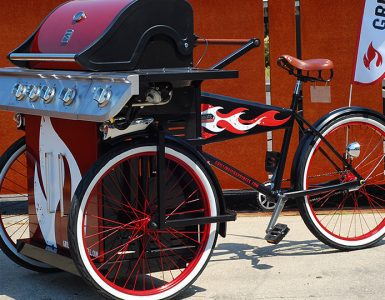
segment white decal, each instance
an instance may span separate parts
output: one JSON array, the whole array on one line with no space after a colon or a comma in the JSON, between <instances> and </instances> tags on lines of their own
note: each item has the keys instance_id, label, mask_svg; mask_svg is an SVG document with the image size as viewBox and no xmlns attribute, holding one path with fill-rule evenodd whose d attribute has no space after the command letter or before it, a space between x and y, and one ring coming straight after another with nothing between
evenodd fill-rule
<instances>
[{"instance_id":1,"label":"white decal","mask_svg":"<svg viewBox=\"0 0 385 300\"><path fill-rule=\"evenodd\" d=\"M50 118L42 116L41 121L39 144L39 153L41 180L43 187L41 185L38 174L38 168L37 164L35 165L34 184L34 192L36 212L42 234L47 245L53 247L57 247L55 232L55 222L56 212L62 195L65 178L64 169L64 161L58 157L65 157L69 165L71 180L71 199L81 179L81 173L74 157L66 145L53 128Z\"/></svg>"},{"instance_id":2,"label":"white decal","mask_svg":"<svg viewBox=\"0 0 385 300\"><path fill-rule=\"evenodd\" d=\"M219 112L225 108L219 106L215 107L211 105L206 105L202 105L202 126L211 132L216 134L226 131L236 134L244 134L255 127L258 126L272 127L281 126L287 122L291 117L281 120L275 119L279 112L273 110L267 111L260 115L250 120L242 119L242 116L246 114L250 109L240 107L233 110L229 113L225 114Z\"/></svg>"}]
</instances>

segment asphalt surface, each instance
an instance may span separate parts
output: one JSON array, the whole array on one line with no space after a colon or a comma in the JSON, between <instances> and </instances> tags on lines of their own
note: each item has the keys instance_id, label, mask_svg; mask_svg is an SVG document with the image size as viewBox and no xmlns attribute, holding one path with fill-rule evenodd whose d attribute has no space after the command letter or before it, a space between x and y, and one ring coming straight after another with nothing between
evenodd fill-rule
<instances>
[{"instance_id":1,"label":"asphalt surface","mask_svg":"<svg viewBox=\"0 0 385 300\"><path fill-rule=\"evenodd\" d=\"M385 241L380 242L377 247L355 252L340 252L329 248L318 241L307 230L301 219L297 216L282 217L279 222L288 224L291 230L285 240L278 245L269 245L263 240L265 228L268 222L269 217L248 217L240 216L237 222L229 224L228 236L226 239L220 238L212 258L206 269L193 286L182 295L179 299L385 299ZM19 267L8 260L4 254L0 252L0 299L102 299L79 278L73 275L62 272L53 274L38 274Z\"/></svg>"}]
</instances>

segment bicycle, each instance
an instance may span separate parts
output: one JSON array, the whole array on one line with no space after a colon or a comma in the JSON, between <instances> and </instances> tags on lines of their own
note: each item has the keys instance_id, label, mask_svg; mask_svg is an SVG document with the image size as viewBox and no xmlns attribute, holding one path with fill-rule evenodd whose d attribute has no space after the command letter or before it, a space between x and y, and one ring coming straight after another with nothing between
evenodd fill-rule
<instances>
[{"instance_id":1,"label":"bicycle","mask_svg":"<svg viewBox=\"0 0 385 300\"><path fill-rule=\"evenodd\" d=\"M323 243L341 250L356 250L370 247L382 239L385 234L382 199L377 195L385 190L384 159L385 117L369 109L357 107L342 108L325 115L312 126L298 110L298 103L302 96L302 85L307 82L330 82L333 76L333 62L325 59L303 61L284 54L277 63L297 79L290 108L283 108L206 93L201 96L201 110L202 138L186 139L170 134L160 119L145 130L119 137L117 145L99 160L81 181L75 193L70 211L68 232L71 255L81 275L105 296L123 299L162 299L176 296L191 285L207 265L219 234L226 236L226 222L236 220L236 214L226 210L220 185L213 171L214 167L241 181L277 204L266 231L266 241L278 244L289 231L288 226L276 223L287 201L296 200L301 216L309 230ZM203 145L244 136L264 133L275 130L285 130L280 154L274 154L274 163L269 162L274 174L269 185L264 185L246 174L202 150ZM39 272L50 268L18 255L16 242L9 230L13 225L25 231L18 222L4 226L7 215L1 207L0 245L13 260ZM5 195L16 188L7 186L8 171L21 172L10 167L25 150L24 140L19 140L1 160L1 194ZM295 122L304 133L292 164L291 189L282 189L283 174ZM254 38L244 47L215 65L213 69L221 69L259 44ZM24 195L29 192L16 190L16 194ZM27 214L13 211L10 216ZM13 155L15 147L19 150Z\"/></svg>"}]
</instances>

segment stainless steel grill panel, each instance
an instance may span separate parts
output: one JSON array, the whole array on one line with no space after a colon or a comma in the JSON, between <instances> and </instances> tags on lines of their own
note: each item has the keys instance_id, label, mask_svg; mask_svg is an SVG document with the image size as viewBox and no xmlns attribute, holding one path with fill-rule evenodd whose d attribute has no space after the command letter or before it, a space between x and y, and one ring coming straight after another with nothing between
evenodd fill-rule
<instances>
[{"instance_id":1,"label":"stainless steel grill panel","mask_svg":"<svg viewBox=\"0 0 385 300\"><path fill-rule=\"evenodd\" d=\"M51 71L33 70L18 68L5 68L0 70L0 110L4 110L33 115L46 116L74 120L80 120L98 122L103 122L108 120L117 115L133 96L139 94L139 75L130 73L94 73L74 71ZM95 99L95 93L100 93L100 89L105 89L112 92L108 102L102 106ZM50 102L44 101L44 94L42 91L40 97L36 100L36 90L46 91L47 87L55 89L55 94ZM17 91L16 86L24 95L15 94ZM20 85L26 88L20 89Z\"/></svg>"}]
</instances>

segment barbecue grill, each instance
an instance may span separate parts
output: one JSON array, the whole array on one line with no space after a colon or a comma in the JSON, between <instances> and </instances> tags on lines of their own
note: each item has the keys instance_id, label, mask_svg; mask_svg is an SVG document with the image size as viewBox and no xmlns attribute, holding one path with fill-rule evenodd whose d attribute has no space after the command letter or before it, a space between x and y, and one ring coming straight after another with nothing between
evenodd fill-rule
<instances>
[{"instance_id":1,"label":"barbecue grill","mask_svg":"<svg viewBox=\"0 0 385 300\"><path fill-rule=\"evenodd\" d=\"M188 139L200 138L201 133L200 104L201 84L204 80L237 77L237 72L214 69L193 69L193 50L197 40L193 30L193 10L186 0L74 0L59 6L46 18L35 32L19 47L7 56L16 67L0 69L0 110L14 112L18 130L25 130L25 137L14 145L15 150L1 175L8 176L8 165L24 160L24 169L19 167L11 179L15 186L11 189L2 189L2 199L13 193L20 195L0 204L0 209L6 203L18 203L18 213L10 212L27 221L27 229L22 228L18 234L0 231L8 254L19 264L35 270L48 270L53 267L80 274L72 260L67 229L68 218L71 213L71 201L84 175L111 149L122 143L135 143L135 136L163 139L155 133L160 129ZM190 256L188 249L192 246L176 245L180 259L166 268L187 267L182 259ZM97 256L111 246L106 240L101 247L89 247L89 255ZM96 212L100 218L113 212L108 211ZM18 177L21 173L25 175L25 184ZM107 226L102 221L94 226Z\"/></svg>"}]
</instances>

